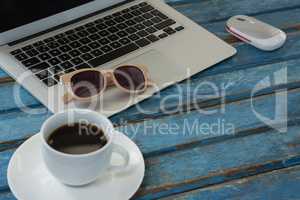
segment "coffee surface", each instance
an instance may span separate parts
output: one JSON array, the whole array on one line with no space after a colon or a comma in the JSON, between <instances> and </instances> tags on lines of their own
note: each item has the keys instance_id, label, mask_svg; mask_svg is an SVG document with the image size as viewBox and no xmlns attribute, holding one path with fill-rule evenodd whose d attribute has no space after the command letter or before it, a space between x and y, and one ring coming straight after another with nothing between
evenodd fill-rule
<instances>
[{"instance_id":1,"label":"coffee surface","mask_svg":"<svg viewBox=\"0 0 300 200\"><path fill-rule=\"evenodd\" d=\"M93 152L99 150L107 144L107 139L102 129L101 129L95 125L91 124L87 124L73 123L75 124L65 125L58 128L48 137L47 143L54 149L63 153L72 154L85 154Z\"/></svg>"}]
</instances>

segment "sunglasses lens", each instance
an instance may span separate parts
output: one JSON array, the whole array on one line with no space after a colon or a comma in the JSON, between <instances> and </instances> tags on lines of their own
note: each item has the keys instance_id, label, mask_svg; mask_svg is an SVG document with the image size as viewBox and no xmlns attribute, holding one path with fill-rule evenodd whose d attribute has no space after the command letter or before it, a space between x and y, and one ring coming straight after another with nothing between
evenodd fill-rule
<instances>
[{"instance_id":1,"label":"sunglasses lens","mask_svg":"<svg viewBox=\"0 0 300 200\"><path fill-rule=\"evenodd\" d=\"M123 66L116 69L115 68L114 75L119 84L126 89L131 90L143 90L145 87L145 82L146 82L144 74L142 70L137 67L133 66Z\"/></svg>"},{"instance_id":2,"label":"sunglasses lens","mask_svg":"<svg viewBox=\"0 0 300 200\"><path fill-rule=\"evenodd\" d=\"M104 86L104 79L103 75L100 72L96 71L84 71L74 75L71 79L71 85L73 93L77 96L82 98L86 98L91 97L98 94L103 90Z\"/></svg>"}]
</instances>

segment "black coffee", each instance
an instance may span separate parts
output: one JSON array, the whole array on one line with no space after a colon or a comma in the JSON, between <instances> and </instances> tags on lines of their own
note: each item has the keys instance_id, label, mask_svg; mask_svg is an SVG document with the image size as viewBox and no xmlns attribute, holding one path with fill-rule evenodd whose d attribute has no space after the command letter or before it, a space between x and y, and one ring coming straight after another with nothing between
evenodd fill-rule
<instances>
[{"instance_id":1,"label":"black coffee","mask_svg":"<svg viewBox=\"0 0 300 200\"><path fill-rule=\"evenodd\" d=\"M69 154L85 154L90 153L96 151L100 149L107 144L107 139L103 132L100 128L95 125L91 124L85 124L76 123L69 125L65 125L55 130L49 137L47 141L50 146L54 149L61 152Z\"/></svg>"}]
</instances>

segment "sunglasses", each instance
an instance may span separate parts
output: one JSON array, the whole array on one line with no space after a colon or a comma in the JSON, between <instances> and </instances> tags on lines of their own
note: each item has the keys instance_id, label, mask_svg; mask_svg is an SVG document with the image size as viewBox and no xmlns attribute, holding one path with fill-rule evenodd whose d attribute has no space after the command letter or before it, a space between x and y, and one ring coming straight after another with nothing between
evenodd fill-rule
<instances>
[{"instance_id":1,"label":"sunglasses","mask_svg":"<svg viewBox=\"0 0 300 200\"><path fill-rule=\"evenodd\" d=\"M150 80L148 71L145 67L130 65L124 65L111 70L84 69L75 71L64 75L61 78L61 80L64 85L69 87L69 92L64 95L63 100L66 105L73 100L86 101L90 101L92 98L101 94L108 88L106 87L116 86L122 90L128 93L141 93L145 91L150 84Z\"/></svg>"}]
</instances>

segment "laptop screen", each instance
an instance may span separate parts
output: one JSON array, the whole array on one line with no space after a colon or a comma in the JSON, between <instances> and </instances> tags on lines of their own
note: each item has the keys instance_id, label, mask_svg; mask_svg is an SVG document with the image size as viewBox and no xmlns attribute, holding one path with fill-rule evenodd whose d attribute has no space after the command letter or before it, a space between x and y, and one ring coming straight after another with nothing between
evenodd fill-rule
<instances>
[{"instance_id":1,"label":"laptop screen","mask_svg":"<svg viewBox=\"0 0 300 200\"><path fill-rule=\"evenodd\" d=\"M32 22L51 16L70 9L74 8L93 1L94 0L0 0L0 33L7 31Z\"/></svg>"}]
</instances>

